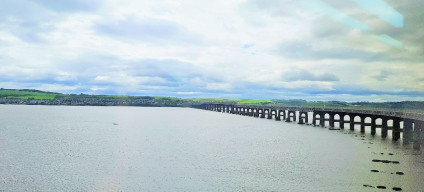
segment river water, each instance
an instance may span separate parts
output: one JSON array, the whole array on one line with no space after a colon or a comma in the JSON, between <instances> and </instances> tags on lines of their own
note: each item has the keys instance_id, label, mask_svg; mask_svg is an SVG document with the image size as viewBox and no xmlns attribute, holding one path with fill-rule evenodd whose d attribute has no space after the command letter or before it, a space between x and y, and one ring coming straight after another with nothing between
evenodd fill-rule
<instances>
[{"instance_id":1,"label":"river water","mask_svg":"<svg viewBox=\"0 0 424 192\"><path fill-rule=\"evenodd\" d=\"M109 107L31 106L0 105L0 191L375 191L377 186L393 192L393 187L398 187L405 191L424 191L424 161L422 156L413 154L411 150L388 139L384 140L379 137L348 130L336 131L310 126L188 108ZM380 160L390 160L385 162L377 162Z\"/></svg>"}]
</instances>

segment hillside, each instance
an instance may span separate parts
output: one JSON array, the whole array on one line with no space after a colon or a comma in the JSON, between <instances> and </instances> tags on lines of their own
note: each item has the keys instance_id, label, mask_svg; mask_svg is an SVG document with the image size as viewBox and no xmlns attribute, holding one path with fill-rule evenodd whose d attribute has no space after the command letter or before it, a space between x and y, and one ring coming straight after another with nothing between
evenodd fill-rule
<instances>
[{"instance_id":1,"label":"hillside","mask_svg":"<svg viewBox=\"0 0 424 192\"><path fill-rule=\"evenodd\" d=\"M38 105L81 105L104 106L146 106L169 107L188 107L205 103L220 103L246 105L286 106L308 107L331 108L344 108L349 109L372 110L406 111L424 113L424 102L420 101L384 102L380 103L372 102L356 102L332 101L308 101L299 99L291 100L272 100L236 99L204 98L197 98L185 99L173 97L132 96L112 95L98 95L76 94L66 94L28 89L0 89L0 104L15 104Z\"/></svg>"}]
</instances>

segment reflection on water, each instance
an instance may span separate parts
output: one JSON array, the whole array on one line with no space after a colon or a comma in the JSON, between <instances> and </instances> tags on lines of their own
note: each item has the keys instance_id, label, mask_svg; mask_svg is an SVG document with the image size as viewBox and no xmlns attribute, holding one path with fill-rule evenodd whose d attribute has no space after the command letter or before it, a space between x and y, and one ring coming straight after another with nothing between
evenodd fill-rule
<instances>
[{"instance_id":1,"label":"reflection on water","mask_svg":"<svg viewBox=\"0 0 424 192\"><path fill-rule=\"evenodd\" d=\"M421 156L414 155L408 147L398 142L349 130L331 131L322 128L194 109L174 108L97 107L37 106L18 106L0 105L0 191L249 191L374 191L377 187L391 189L398 187L406 191L417 191L424 182L424 162Z\"/></svg>"}]
</instances>

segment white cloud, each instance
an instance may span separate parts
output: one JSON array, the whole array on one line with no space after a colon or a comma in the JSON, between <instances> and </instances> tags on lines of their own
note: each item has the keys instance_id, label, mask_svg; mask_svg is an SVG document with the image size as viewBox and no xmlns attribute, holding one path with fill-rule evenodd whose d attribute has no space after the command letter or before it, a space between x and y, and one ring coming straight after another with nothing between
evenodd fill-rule
<instances>
[{"instance_id":1,"label":"white cloud","mask_svg":"<svg viewBox=\"0 0 424 192\"><path fill-rule=\"evenodd\" d=\"M202 93L200 92L176 92L176 94L181 95L198 95Z\"/></svg>"},{"instance_id":2,"label":"white cloud","mask_svg":"<svg viewBox=\"0 0 424 192\"><path fill-rule=\"evenodd\" d=\"M320 98L331 98L345 93L342 99L366 97L374 99L380 94L388 99L403 98L417 98L417 92L424 93L423 52L422 42L417 41L422 34L423 25L417 19L421 10L417 8L420 1L409 2L387 1L405 17L405 28L394 29L359 7L333 0L321 0L330 6L373 27L378 32L390 35L404 43L404 50L395 49L376 39L375 35L351 28L326 14L317 12L294 0L274 1L245 0L229 1L222 0L214 1L119 1L115 0L99 1L71 1L61 4L48 1L6 0L0 8L0 73L1 85L8 85L12 88L28 88L53 89L80 92L104 91L108 93L167 95L188 95L275 98L277 93L311 98L320 94ZM400 96L401 91L411 96ZM256 93L251 89L262 89Z\"/></svg>"},{"instance_id":3,"label":"white cloud","mask_svg":"<svg viewBox=\"0 0 424 192\"><path fill-rule=\"evenodd\" d=\"M93 91L103 91L109 89L107 87L103 87L93 86L95 87L91 87L90 90Z\"/></svg>"},{"instance_id":4,"label":"white cloud","mask_svg":"<svg viewBox=\"0 0 424 192\"><path fill-rule=\"evenodd\" d=\"M206 89L210 90L225 91L230 91L232 87L231 84L227 83L207 83L206 88Z\"/></svg>"},{"instance_id":5,"label":"white cloud","mask_svg":"<svg viewBox=\"0 0 424 192\"><path fill-rule=\"evenodd\" d=\"M67 92L76 90L80 87L78 86L68 86L57 84L44 84L34 88L46 91L57 92Z\"/></svg>"},{"instance_id":6,"label":"white cloud","mask_svg":"<svg viewBox=\"0 0 424 192\"><path fill-rule=\"evenodd\" d=\"M95 76L97 77L93 80L98 81L107 81L111 78L108 76Z\"/></svg>"}]
</instances>

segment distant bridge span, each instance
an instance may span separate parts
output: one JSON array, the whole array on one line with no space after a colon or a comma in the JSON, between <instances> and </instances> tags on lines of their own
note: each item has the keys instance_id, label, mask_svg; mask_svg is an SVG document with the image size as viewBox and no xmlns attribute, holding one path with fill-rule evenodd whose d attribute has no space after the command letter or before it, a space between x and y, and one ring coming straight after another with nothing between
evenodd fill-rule
<instances>
[{"instance_id":1,"label":"distant bridge span","mask_svg":"<svg viewBox=\"0 0 424 192\"><path fill-rule=\"evenodd\" d=\"M404 144L413 141L422 140L424 135L424 114L420 113L383 111L373 110L356 110L348 109L297 107L271 106L260 106L238 105L211 103L198 105L196 108L234 114L271 119L279 120L284 120L287 122L296 122L300 124L309 124L323 127L327 124L332 128L337 127L343 130L347 124L350 130L354 130L356 125L360 125L361 132L364 133L366 128L369 127L372 135L376 135L376 129L381 128L381 137L386 138L389 130L391 130L393 140L399 140L402 133ZM337 122L338 126L334 126Z\"/></svg>"}]
</instances>

